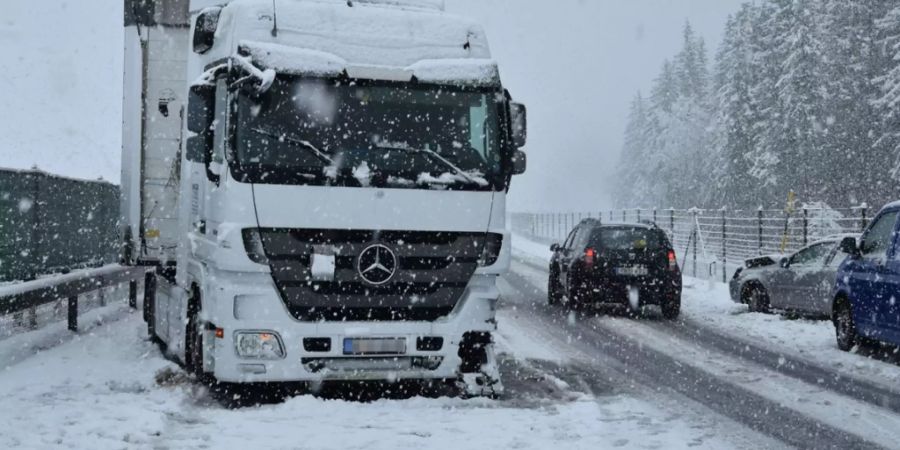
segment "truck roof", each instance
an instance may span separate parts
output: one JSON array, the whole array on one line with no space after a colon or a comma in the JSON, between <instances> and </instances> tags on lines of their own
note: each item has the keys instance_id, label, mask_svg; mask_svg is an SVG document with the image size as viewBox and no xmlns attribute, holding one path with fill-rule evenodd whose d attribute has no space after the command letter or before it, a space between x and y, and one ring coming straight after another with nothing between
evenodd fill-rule
<instances>
[{"instance_id":1,"label":"truck roof","mask_svg":"<svg viewBox=\"0 0 900 450\"><path fill-rule=\"evenodd\" d=\"M384 0L380 1L312 0L279 0L276 4L278 31L273 37L273 4L271 0L234 0L223 9L213 49L205 56L211 62L230 55L240 48L248 52L256 63L279 72L322 75L337 74L346 71L355 78L392 79L414 76L423 82L467 82L481 84L499 84L499 76L496 64L491 58L487 39L481 26L470 20L443 12L439 6L444 2L436 0ZM226 36L229 29L235 35Z\"/></svg>"}]
</instances>

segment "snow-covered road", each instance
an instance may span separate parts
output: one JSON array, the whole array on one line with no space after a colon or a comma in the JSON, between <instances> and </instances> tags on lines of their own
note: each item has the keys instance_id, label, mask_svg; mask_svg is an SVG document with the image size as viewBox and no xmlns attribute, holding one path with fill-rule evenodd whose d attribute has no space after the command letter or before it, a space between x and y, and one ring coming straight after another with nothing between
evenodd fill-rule
<instances>
[{"instance_id":1,"label":"snow-covered road","mask_svg":"<svg viewBox=\"0 0 900 450\"><path fill-rule=\"evenodd\" d=\"M483 448L696 448L755 447L754 432L733 429L729 421L685 410L675 402L659 403L652 397L634 395L629 388L603 379L604 368L580 351L569 351L565 342L548 340L528 320L518 321L515 304L501 311L502 330L498 338L506 355L502 370L510 393L502 400L432 398L382 399L367 404L302 395L274 404L234 409L222 405L202 387L191 381L148 340L140 314L118 304L90 312L83 333L60 340L60 331L53 326L0 341L0 350L17 358L5 362L0 374L0 446L4 448L308 448L312 449Z\"/></svg>"},{"instance_id":2,"label":"snow-covered road","mask_svg":"<svg viewBox=\"0 0 900 450\"><path fill-rule=\"evenodd\" d=\"M118 302L82 315L83 330L73 337L58 323L36 331L5 336L0 343L0 448L216 448L475 448L778 448L785 447L848 448L894 447L900 440L900 397L892 390L900 369L895 363L836 351L829 323L747 313L745 307L731 303L722 285L686 279L683 319L672 324L651 314L640 320L572 313L546 305L546 247L520 238L517 242L512 273L501 281L498 343L503 353L501 371L508 393L502 400L439 398L380 399L365 403L302 395L259 406L233 408L189 378L146 339L146 328L139 315Z\"/></svg>"}]
</instances>

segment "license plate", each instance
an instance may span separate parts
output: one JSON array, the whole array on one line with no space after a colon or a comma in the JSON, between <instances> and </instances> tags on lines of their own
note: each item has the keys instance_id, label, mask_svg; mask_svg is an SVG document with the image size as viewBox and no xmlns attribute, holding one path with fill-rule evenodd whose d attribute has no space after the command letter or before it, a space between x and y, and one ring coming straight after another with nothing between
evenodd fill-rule
<instances>
[{"instance_id":1,"label":"license plate","mask_svg":"<svg viewBox=\"0 0 900 450\"><path fill-rule=\"evenodd\" d=\"M649 274L648 269L644 266L630 266L628 267L620 267L616 268L616 274L622 276L645 276Z\"/></svg>"},{"instance_id":2,"label":"license plate","mask_svg":"<svg viewBox=\"0 0 900 450\"><path fill-rule=\"evenodd\" d=\"M343 342L343 355L402 355L406 353L406 338L345 338Z\"/></svg>"}]
</instances>

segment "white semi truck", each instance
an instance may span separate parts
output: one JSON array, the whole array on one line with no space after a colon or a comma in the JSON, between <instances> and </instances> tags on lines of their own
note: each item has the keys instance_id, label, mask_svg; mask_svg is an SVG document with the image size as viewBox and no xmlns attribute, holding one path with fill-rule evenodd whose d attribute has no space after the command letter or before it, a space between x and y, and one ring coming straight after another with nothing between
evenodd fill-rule
<instances>
[{"instance_id":1,"label":"white semi truck","mask_svg":"<svg viewBox=\"0 0 900 450\"><path fill-rule=\"evenodd\" d=\"M525 111L504 89L481 26L444 12L441 0L236 0L229 2L192 0L189 25L159 22L130 28L126 44L126 113L123 176L124 260L137 264L157 264L161 275L155 300L146 310L149 332L196 375L226 383L319 382L334 380L424 380L452 382L474 395L498 394L501 388L492 335L496 330L497 279L509 266L510 235L506 230L506 197L512 177L525 171Z\"/></svg>"}]
</instances>

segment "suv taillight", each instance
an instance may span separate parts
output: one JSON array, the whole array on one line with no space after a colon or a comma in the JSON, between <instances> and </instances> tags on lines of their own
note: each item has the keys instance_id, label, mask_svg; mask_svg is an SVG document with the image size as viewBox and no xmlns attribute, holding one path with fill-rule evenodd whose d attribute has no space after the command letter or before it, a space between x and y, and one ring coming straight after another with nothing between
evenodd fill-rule
<instances>
[{"instance_id":1,"label":"suv taillight","mask_svg":"<svg viewBox=\"0 0 900 450\"><path fill-rule=\"evenodd\" d=\"M669 271L670 270L676 270L678 267L677 258L675 253L674 250L669 250L667 254Z\"/></svg>"},{"instance_id":2,"label":"suv taillight","mask_svg":"<svg viewBox=\"0 0 900 450\"><path fill-rule=\"evenodd\" d=\"M594 264L597 254L596 250L592 248L586 248L584 256L584 263L588 268L592 268Z\"/></svg>"}]
</instances>

